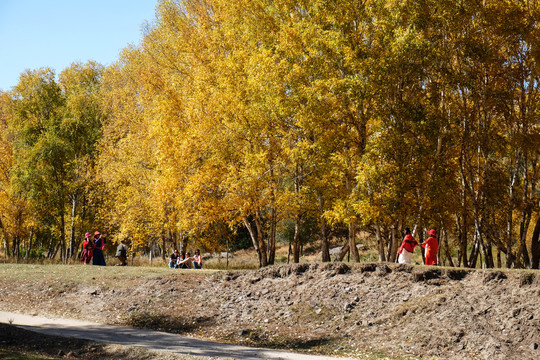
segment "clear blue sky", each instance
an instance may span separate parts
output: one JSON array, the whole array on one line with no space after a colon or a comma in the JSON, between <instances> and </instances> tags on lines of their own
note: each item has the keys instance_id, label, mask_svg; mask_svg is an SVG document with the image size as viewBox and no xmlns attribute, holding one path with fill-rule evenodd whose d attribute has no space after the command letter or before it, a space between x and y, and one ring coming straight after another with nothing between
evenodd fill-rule
<instances>
[{"instance_id":1,"label":"clear blue sky","mask_svg":"<svg viewBox=\"0 0 540 360\"><path fill-rule=\"evenodd\" d=\"M35 69L43 67L49 67L55 70L57 74L74 62L85 62L92 60L108 66L118 59L119 52L129 44L138 44L142 38L142 30L145 22L154 20L157 0L0 0L0 89L7 92L18 83L19 75L27 69Z\"/></svg>"}]
</instances>

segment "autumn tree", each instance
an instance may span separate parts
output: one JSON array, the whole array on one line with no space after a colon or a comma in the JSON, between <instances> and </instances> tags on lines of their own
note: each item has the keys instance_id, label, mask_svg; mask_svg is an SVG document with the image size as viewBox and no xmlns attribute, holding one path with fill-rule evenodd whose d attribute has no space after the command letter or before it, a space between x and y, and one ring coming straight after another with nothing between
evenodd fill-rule
<instances>
[{"instance_id":1,"label":"autumn tree","mask_svg":"<svg viewBox=\"0 0 540 360\"><path fill-rule=\"evenodd\" d=\"M11 170L12 192L28 199L31 211L37 216L35 227L25 226L27 236L32 237L32 230L38 237L48 239L47 249L50 258L54 258L59 250L62 259L66 260L76 254L76 237L75 222L81 220L81 213L76 211L80 197L86 192L90 174L91 165L90 160L95 152L95 144L101 133L100 127L101 117L96 101L101 67L94 63L89 63L85 65L75 64L61 73L59 82L56 81L54 72L47 68L27 72L21 75L19 83L14 87L9 109L9 125L13 135L13 150L14 162ZM71 236L68 249L66 238L66 219L71 219ZM78 238L84 232L79 227ZM71 212L66 211L71 203Z\"/></svg>"}]
</instances>

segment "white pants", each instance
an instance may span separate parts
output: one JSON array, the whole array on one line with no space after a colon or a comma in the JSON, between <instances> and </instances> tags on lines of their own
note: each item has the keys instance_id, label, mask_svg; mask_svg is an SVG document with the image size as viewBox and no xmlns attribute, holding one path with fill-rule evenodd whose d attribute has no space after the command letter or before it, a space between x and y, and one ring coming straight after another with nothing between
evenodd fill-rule
<instances>
[{"instance_id":1,"label":"white pants","mask_svg":"<svg viewBox=\"0 0 540 360\"><path fill-rule=\"evenodd\" d=\"M412 262L412 257L413 253L409 252L405 249L402 249L402 251L398 258L398 263L406 263L408 264Z\"/></svg>"}]
</instances>

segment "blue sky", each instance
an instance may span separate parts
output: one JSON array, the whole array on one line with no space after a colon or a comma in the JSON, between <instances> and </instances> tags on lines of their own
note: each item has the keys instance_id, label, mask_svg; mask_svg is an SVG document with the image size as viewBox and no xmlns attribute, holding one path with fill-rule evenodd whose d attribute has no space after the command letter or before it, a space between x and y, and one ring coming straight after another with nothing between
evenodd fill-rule
<instances>
[{"instance_id":1,"label":"blue sky","mask_svg":"<svg viewBox=\"0 0 540 360\"><path fill-rule=\"evenodd\" d=\"M7 92L18 83L19 75L27 69L35 69L43 67L49 67L55 70L57 74L74 62L96 61L104 65L109 65L118 59L119 52L129 44L138 44L142 38L142 29L145 22L154 20L157 0L0 0L0 89Z\"/></svg>"}]
</instances>

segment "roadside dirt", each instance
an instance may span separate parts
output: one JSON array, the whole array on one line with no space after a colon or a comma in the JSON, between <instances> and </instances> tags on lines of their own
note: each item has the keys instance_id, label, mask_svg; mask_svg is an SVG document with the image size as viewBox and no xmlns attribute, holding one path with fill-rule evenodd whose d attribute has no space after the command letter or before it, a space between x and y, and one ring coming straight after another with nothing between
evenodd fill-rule
<instances>
[{"instance_id":1,"label":"roadside dirt","mask_svg":"<svg viewBox=\"0 0 540 360\"><path fill-rule=\"evenodd\" d=\"M384 264L362 264L353 266L337 263L270 267L256 271L207 273L172 270L167 275L156 278L126 278L118 285L97 281L87 284L56 283L51 279L14 282L0 278L0 309L44 316L70 317L112 324L123 324L192 335L218 341L335 355L359 356L364 351L381 352L386 354L449 359L540 359L540 277L538 272L467 271L462 269Z\"/></svg>"}]
</instances>

